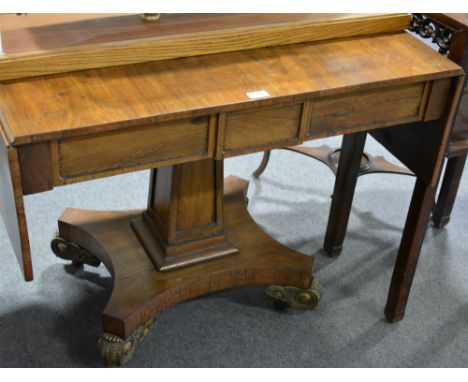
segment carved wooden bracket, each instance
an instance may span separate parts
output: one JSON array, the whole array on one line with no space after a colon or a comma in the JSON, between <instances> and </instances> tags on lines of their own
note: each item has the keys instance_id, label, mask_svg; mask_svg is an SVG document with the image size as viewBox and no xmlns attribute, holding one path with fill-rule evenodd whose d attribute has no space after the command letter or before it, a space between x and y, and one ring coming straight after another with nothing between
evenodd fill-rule
<instances>
[{"instance_id":1,"label":"carved wooden bracket","mask_svg":"<svg viewBox=\"0 0 468 382\"><path fill-rule=\"evenodd\" d=\"M447 55L450 48L450 45L453 38L457 31L456 29L448 27L449 26L439 24L425 15L418 13L413 13L412 16L409 28L408 29L412 32L416 33L423 38L430 38L439 48L439 54Z\"/></svg>"}]
</instances>

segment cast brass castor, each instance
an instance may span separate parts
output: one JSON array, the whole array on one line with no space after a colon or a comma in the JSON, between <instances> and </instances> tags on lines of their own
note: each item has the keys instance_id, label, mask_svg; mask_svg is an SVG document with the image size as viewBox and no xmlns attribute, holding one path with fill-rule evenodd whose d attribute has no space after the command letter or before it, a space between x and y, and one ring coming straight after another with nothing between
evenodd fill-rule
<instances>
[{"instance_id":1,"label":"cast brass castor","mask_svg":"<svg viewBox=\"0 0 468 382\"><path fill-rule=\"evenodd\" d=\"M56 233L54 237L51 242L51 248L55 255L60 258L66 260L70 260L74 266L81 267L85 264L95 267L97 267L102 263L99 259L88 251L82 248L76 244L68 241L62 238Z\"/></svg>"},{"instance_id":2,"label":"cast brass castor","mask_svg":"<svg viewBox=\"0 0 468 382\"><path fill-rule=\"evenodd\" d=\"M133 355L136 349L139 345L149 333L151 328L155 321L154 318L136 329L134 333L125 340L114 334L110 333L103 333L97 344L97 350L107 367L118 367L123 365L129 361Z\"/></svg>"},{"instance_id":3,"label":"cast brass castor","mask_svg":"<svg viewBox=\"0 0 468 382\"><path fill-rule=\"evenodd\" d=\"M290 286L268 285L265 289L265 294L269 297L273 299L275 309L279 310L283 310L288 306L294 309L303 310L314 310L323 295L323 289L318 279L313 277L310 287L306 289Z\"/></svg>"}]
</instances>

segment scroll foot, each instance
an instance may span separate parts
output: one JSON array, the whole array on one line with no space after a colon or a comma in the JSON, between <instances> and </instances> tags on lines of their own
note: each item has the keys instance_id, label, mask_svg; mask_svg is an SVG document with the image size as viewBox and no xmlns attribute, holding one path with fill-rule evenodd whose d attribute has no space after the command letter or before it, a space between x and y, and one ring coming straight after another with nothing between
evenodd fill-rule
<instances>
[{"instance_id":1,"label":"scroll foot","mask_svg":"<svg viewBox=\"0 0 468 382\"><path fill-rule=\"evenodd\" d=\"M85 264L95 267L97 267L102 263L99 259L88 251L82 248L76 244L68 241L62 238L56 233L54 237L51 242L51 248L55 255L60 258L66 260L70 260L74 266L81 267Z\"/></svg>"},{"instance_id":2,"label":"scroll foot","mask_svg":"<svg viewBox=\"0 0 468 382\"><path fill-rule=\"evenodd\" d=\"M268 285L265 289L265 294L269 297L273 299L275 308L279 310L283 310L287 306L300 310L314 310L323 295L323 289L318 279L313 277L310 287L306 289L290 286Z\"/></svg>"},{"instance_id":3,"label":"scroll foot","mask_svg":"<svg viewBox=\"0 0 468 382\"><path fill-rule=\"evenodd\" d=\"M97 350L107 367L118 367L123 365L129 361L133 355L136 349L149 333L151 328L155 321L154 317L142 326L138 327L132 335L125 340L118 336L110 333L103 333L97 344Z\"/></svg>"}]
</instances>

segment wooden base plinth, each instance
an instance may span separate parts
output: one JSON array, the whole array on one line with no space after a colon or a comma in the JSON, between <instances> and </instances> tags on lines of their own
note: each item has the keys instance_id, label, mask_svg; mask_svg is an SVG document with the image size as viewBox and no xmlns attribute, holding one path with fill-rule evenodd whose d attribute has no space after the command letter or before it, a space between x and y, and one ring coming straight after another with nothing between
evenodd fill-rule
<instances>
[{"instance_id":1,"label":"wooden base plinth","mask_svg":"<svg viewBox=\"0 0 468 382\"><path fill-rule=\"evenodd\" d=\"M290 249L270 238L253 220L246 209L245 196L248 182L239 178L230 177L225 180L224 191L224 222L225 234L230 243L240 251L237 255L220 258L180 269L162 272L157 270L131 227L131 221L141 215L142 211L114 212L102 212L73 209L66 209L59 220L59 236L91 252L107 266L114 279L114 287L110 300L103 313L103 331L125 340L139 328L143 327L162 311L180 302L215 291L239 286L279 284L306 289L310 287L312 278L313 258Z\"/></svg>"},{"instance_id":2,"label":"wooden base plinth","mask_svg":"<svg viewBox=\"0 0 468 382\"><path fill-rule=\"evenodd\" d=\"M142 214L136 219L132 221L132 227L158 270L162 271L166 271L188 266L226 256L238 254L238 249L233 246L226 238L224 234L202 240L195 242L188 242L187 244L175 246L171 248L158 233L157 228L153 226L151 219L147 218L147 214ZM178 256L167 256L172 252L178 254Z\"/></svg>"}]
</instances>

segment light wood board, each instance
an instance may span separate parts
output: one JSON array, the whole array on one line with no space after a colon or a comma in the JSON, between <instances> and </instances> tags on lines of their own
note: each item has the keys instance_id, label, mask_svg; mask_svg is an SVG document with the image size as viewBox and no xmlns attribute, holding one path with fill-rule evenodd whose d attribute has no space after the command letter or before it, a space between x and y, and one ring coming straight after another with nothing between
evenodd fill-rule
<instances>
[{"instance_id":1,"label":"light wood board","mask_svg":"<svg viewBox=\"0 0 468 382\"><path fill-rule=\"evenodd\" d=\"M2 43L4 55L0 57L0 80L4 80L95 68L105 67L231 51L363 35L400 31L409 26L410 14L283 14L193 15L187 14L167 15L163 14L158 22L150 23L142 21L139 15L114 16L105 18L80 18L74 22L65 18L62 23L55 23L42 14L42 24L38 21L30 21L31 27L24 27L24 19L21 28L16 29L12 26L11 15L0 16L0 32L3 17L10 19L3 22Z\"/></svg>"}]
</instances>

